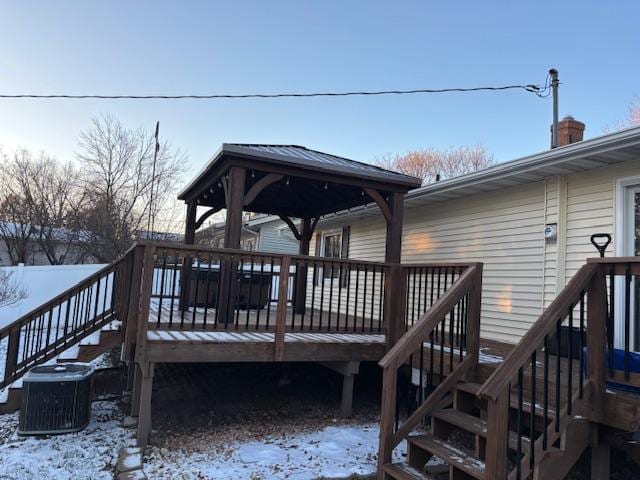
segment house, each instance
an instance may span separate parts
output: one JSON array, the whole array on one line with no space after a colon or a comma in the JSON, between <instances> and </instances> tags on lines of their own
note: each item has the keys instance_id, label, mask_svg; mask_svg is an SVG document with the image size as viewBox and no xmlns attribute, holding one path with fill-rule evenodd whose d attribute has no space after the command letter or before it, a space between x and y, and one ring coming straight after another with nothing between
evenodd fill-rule
<instances>
[{"instance_id":1,"label":"house","mask_svg":"<svg viewBox=\"0 0 640 480\"><path fill-rule=\"evenodd\" d=\"M633 128L582 141L584 125L568 117L560 122L560 148L502 163L487 169L412 190L405 198L402 263L415 263L443 261L483 262L482 337L517 343L589 257L599 256L590 238L593 233L609 233L613 239L604 253L608 256L640 256L640 128ZM318 223L311 250L324 256L340 256L340 245L345 245L350 259L381 261L384 257L385 230L383 217L377 205L372 204L325 217ZM350 236L347 242L340 239L346 230Z\"/></svg>"},{"instance_id":2,"label":"house","mask_svg":"<svg viewBox=\"0 0 640 480\"><path fill-rule=\"evenodd\" d=\"M62 264L72 264L95 263L94 259L81 245L81 234L75 234L64 228L54 228L46 232L47 240L39 241L39 227L26 224L18 224L10 222L1 222L0 229L0 266L9 266L21 263L29 266L48 265L53 263L50 257L54 258ZM17 251L23 251L24 262L16 262ZM47 245L48 253L43 247L43 243Z\"/></svg>"},{"instance_id":3,"label":"house","mask_svg":"<svg viewBox=\"0 0 640 480\"><path fill-rule=\"evenodd\" d=\"M259 214L249 217L244 221L241 235L240 246L242 250L291 254L298 252L298 241L288 227L278 216ZM215 222L196 233L196 239L198 244L216 247L223 246L224 239L225 222Z\"/></svg>"},{"instance_id":4,"label":"house","mask_svg":"<svg viewBox=\"0 0 640 480\"><path fill-rule=\"evenodd\" d=\"M377 362L382 374L378 479L434 478L424 470L434 455L444 462L451 478L494 480L536 478L562 480L587 448L591 448L592 479L608 478L610 447L626 448L640 423L640 378L635 364L638 289L634 278L640 276L640 255L636 257L640 127L581 142L579 122L564 120L565 146L420 189L420 180L360 162L293 145L225 144L179 196L187 205L184 244L150 241L137 242L124 256L0 330L4 344L4 372L0 388L7 388L5 409L16 406L24 372L114 324L122 329L110 337L120 345L131 388L130 416L137 417L137 445L145 448L151 434L154 370L170 363L251 362L315 362L342 374L341 414L350 415L354 383L361 362ZM243 211L280 217L299 242L298 255L242 251ZM223 249L196 245L197 231L207 217L227 208ZM607 250L608 258L596 258L590 235L613 232L616 240ZM112 344L101 339L83 353L88 361ZM406 456L393 463L395 448L406 448ZM468 439L463 449L456 440L461 435Z\"/></svg>"}]
</instances>

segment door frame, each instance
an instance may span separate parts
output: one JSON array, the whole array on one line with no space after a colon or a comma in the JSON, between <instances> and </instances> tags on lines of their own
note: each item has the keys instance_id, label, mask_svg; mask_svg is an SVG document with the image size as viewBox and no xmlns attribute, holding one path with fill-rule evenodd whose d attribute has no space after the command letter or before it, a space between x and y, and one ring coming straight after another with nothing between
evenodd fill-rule
<instances>
[{"instance_id":1,"label":"door frame","mask_svg":"<svg viewBox=\"0 0 640 480\"><path fill-rule=\"evenodd\" d=\"M627 226L628 214L627 194L633 187L640 188L640 175L633 175L635 176L623 177L616 180L615 199L615 235L614 239L615 253L616 257L626 256L630 256L629 250L628 225ZM625 307L623 295L621 295L625 286L623 277L617 276L616 279L615 317L614 321L615 329L614 344L615 348L624 348L624 338L622 334L624 327L624 311ZM640 345L635 345L636 331L637 326L632 321L631 328L631 349L636 350L640 349ZM631 306L635 303L632 297ZM634 290L632 287L631 291L633 295Z\"/></svg>"}]
</instances>

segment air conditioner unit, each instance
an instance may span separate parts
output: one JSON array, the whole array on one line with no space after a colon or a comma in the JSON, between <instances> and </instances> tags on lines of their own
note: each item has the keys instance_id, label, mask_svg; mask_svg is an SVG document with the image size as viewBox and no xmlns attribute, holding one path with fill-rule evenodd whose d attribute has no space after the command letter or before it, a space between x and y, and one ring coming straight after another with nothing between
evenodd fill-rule
<instances>
[{"instance_id":1,"label":"air conditioner unit","mask_svg":"<svg viewBox=\"0 0 640 480\"><path fill-rule=\"evenodd\" d=\"M69 363L64 364L37 366L31 369L24 377L22 391L22 403L20 412L18 433L22 435L55 434L79 431L85 428L90 421L91 411L91 395L92 391L91 382L94 367L88 364Z\"/></svg>"}]
</instances>

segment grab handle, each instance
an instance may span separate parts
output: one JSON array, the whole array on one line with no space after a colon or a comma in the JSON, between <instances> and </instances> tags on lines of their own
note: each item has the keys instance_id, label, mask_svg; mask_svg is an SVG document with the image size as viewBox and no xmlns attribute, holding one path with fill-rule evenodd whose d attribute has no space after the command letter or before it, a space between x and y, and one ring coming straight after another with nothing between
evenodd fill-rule
<instances>
[{"instance_id":1,"label":"grab handle","mask_svg":"<svg viewBox=\"0 0 640 480\"><path fill-rule=\"evenodd\" d=\"M590 239L592 243L599 252L601 258L604 258L606 249L611 242L612 238L610 234L606 233L598 233L592 235ZM604 243L600 243L596 240L603 239L607 240Z\"/></svg>"}]
</instances>

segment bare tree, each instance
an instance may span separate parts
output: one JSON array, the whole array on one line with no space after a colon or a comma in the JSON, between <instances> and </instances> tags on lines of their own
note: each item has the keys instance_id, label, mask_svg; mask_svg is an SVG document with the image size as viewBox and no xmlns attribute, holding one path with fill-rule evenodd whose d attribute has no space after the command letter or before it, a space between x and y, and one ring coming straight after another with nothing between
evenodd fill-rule
<instances>
[{"instance_id":1,"label":"bare tree","mask_svg":"<svg viewBox=\"0 0 640 480\"><path fill-rule=\"evenodd\" d=\"M86 206L83 212L84 228L88 237L85 243L88 252L100 261L110 262L128 249L136 232L146 229L149 215L160 219L168 199L174 197L176 188L186 167L186 156L165 141L160 145L154 174L153 164L155 141L151 132L142 128L134 129L128 128L112 116L105 115L92 119L92 126L80 134L80 150L77 155L83 172L82 178L86 191ZM153 201L150 195L153 187Z\"/></svg>"},{"instance_id":2,"label":"bare tree","mask_svg":"<svg viewBox=\"0 0 640 480\"><path fill-rule=\"evenodd\" d=\"M6 244L9 240L13 246L9 250L13 263L25 261L30 246L36 244L51 264L80 263L84 257L78 245L82 234L79 228L79 210L82 203L82 193L77 169L71 164L62 164L42 152L35 158L28 149L21 149L15 153L11 160L5 158L2 168L3 187L2 216L5 221L3 234Z\"/></svg>"},{"instance_id":3,"label":"bare tree","mask_svg":"<svg viewBox=\"0 0 640 480\"><path fill-rule=\"evenodd\" d=\"M14 305L23 299L28 295L27 291L18 280L15 279L12 272L0 269L0 308L8 306Z\"/></svg>"},{"instance_id":4,"label":"bare tree","mask_svg":"<svg viewBox=\"0 0 640 480\"><path fill-rule=\"evenodd\" d=\"M471 147L465 146L441 150L431 148L412 151L402 155L389 155L379 158L376 162L379 166L423 179L423 185L434 182L438 176L442 179L452 178L486 168L494 164L493 156L489 154L483 145L478 145Z\"/></svg>"},{"instance_id":5,"label":"bare tree","mask_svg":"<svg viewBox=\"0 0 640 480\"><path fill-rule=\"evenodd\" d=\"M621 128L624 128L636 126L640 126L640 96L636 96L630 103L628 107L628 115L626 121L622 124Z\"/></svg>"},{"instance_id":6,"label":"bare tree","mask_svg":"<svg viewBox=\"0 0 640 480\"><path fill-rule=\"evenodd\" d=\"M26 263L30 252L30 248L34 240L35 232L27 199L26 192L20 187L29 175L25 159L26 151L19 151L10 159L1 151L0 156L0 234L8 252L10 264L15 265L22 263Z\"/></svg>"},{"instance_id":7,"label":"bare tree","mask_svg":"<svg viewBox=\"0 0 640 480\"><path fill-rule=\"evenodd\" d=\"M640 126L640 96L636 95L634 99L629 103L628 107L627 116L624 120L614 123L613 126L608 125L603 128L604 133L609 133L620 130L637 126Z\"/></svg>"}]
</instances>

